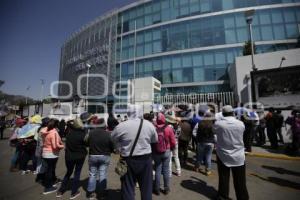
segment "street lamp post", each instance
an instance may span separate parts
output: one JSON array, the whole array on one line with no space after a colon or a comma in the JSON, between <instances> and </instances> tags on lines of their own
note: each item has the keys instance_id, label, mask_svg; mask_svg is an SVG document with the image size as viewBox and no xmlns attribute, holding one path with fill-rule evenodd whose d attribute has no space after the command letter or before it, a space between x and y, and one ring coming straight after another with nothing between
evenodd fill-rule
<instances>
[{"instance_id":1,"label":"street lamp post","mask_svg":"<svg viewBox=\"0 0 300 200\"><path fill-rule=\"evenodd\" d=\"M28 92L30 88L30 87L29 85L26 89L27 93L26 91L26 99L25 103L27 106L28 102Z\"/></svg>"},{"instance_id":2,"label":"street lamp post","mask_svg":"<svg viewBox=\"0 0 300 200\"><path fill-rule=\"evenodd\" d=\"M280 69L282 66L283 61L287 60L286 59L284 55L281 59L281 61L279 67Z\"/></svg>"},{"instance_id":3,"label":"street lamp post","mask_svg":"<svg viewBox=\"0 0 300 200\"><path fill-rule=\"evenodd\" d=\"M89 84L88 86L89 80L89 72L91 65L92 64L86 63L87 69L87 73L86 88L86 99L85 110L88 111L88 92Z\"/></svg>"},{"instance_id":4,"label":"street lamp post","mask_svg":"<svg viewBox=\"0 0 300 200\"><path fill-rule=\"evenodd\" d=\"M251 52L252 66L252 70L254 71L258 70L257 69L255 65L254 58L254 43L253 39L252 26L253 17L255 13L255 10L251 9L253 10L248 10L245 12L245 16L247 24L248 24L250 37L251 47Z\"/></svg>"},{"instance_id":5,"label":"street lamp post","mask_svg":"<svg viewBox=\"0 0 300 200\"><path fill-rule=\"evenodd\" d=\"M43 97L44 88L45 80L44 79L40 79L41 83L41 93L40 100L42 103Z\"/></svg>"}]
</instances>

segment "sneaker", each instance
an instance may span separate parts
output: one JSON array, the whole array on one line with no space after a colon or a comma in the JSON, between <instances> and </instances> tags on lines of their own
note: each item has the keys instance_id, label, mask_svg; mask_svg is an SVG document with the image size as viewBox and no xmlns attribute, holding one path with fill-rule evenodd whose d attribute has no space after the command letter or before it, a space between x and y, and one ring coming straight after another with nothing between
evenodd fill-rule
<instances>
[{"instance_id":1,"label":"sneaker","mask_svg":"<svg viewBox=\"0 0 300 200\"><path fill-rule=\"evenodd\" d=\"M24 170L22 170L21 173L21 175L24 175L30 173Z\"/></svg>"},{"instance_id":2,"label":"sneaker","mask_svg":"<svg viewBox=\"0 0 300 200\"><path fill-rule=\"evenodd\" d=\"M168 195L170 193L170 189L168 188L167 188L162 192L166 195Z\"/></svg>"},{"instance_id":3,"label":"sneaker","mask_svg":"<svg viewBox=\"0 0 300 200\"><path fill-rule=\"evenodd\" d=\"M26 174L30 173L32 171L30 170L26 170Z\"/></svg>"},{"instance_id":4,"label":"sneaker","mask_svg":"<svg viewBox=\"0 0 300 200\"><path fill-rule=\"evenodd\" d=\"M63 182L59 179L56 179L56 180L53 185L53 187L57 187L58 185L62 183Z\"/></svg>"},{"instance_id":5,"label":"sneaker","mask_svg":"<svg viewBox=\"0 0 300 200\"><path fill-rule=\"evenodd\" d=\"M175 175L179 177L181 176L181 172L176 172Z\"/></svg>"},{"instance_id":6,"label":"sneaker","mask_svg":"<svg viewBox=\"0 0 300 200\"><path fill-rule=\"evenodd\" d=\"M56 192L57 191L57 187L49 187L51 188L46 188L43 193L45 195Z\"/></svg>"},{"instance_id":7,"label":"sneaker","mask_svg":"<svg viewBox=\"0 0 300 200\"><path fill-rule=\"evenodd\" d=\"M38 171L33 171L32 173L35 175L39 174L38 173Z\"/></svg>"},{"instance_id":8,"label":"sneaker","mask_svg":"<svg viewBox=\"0 0 300 200\"><path fill-rule=\"evenodd\" d=\"M61 198L63 195L64 194L60 191L59 190L56 194L57 199L58 198Z\"/></svg>"},{"instance_id":9,"label":"sneaker","mask_svg":"<svg viewBox=\"0 0 300 200\"><path fill-rule=\"evenodd\" d=\"M93 193L88 192L87 197L89 200L93 200L96 199L96 195L93 191Z\"/></svg>"},{"instance_id":10,"label":"sneaker","mask_svg":"<svg viewBox=\"0 0 300 200\"><path fill-rule=\"evenodd\" d=\"M206 173L206 177L207 176L211 175L213 173L210 171L206 171L205 175Z\"/></svg>"},{"instance_id":11,"label":"sneaker","mask_svg":"<svg viewBox=\"0 0 300 200\"><path fill-rule=\"evenodd\" d=\"M160 195L160 191L155 189L153 189L153 194L157 195L158 197Z\"/></svg>"},{"instance_id":12,"label":"sneaker","mask_svg":"<svg viewBox=\"0 0 300 200\"><path fill-rule=\"evenodd\" d=\"M80 194L80 191L78 191L74 194L71 194L71 195L70 199L74 199L80 196L81 192Z\"/></svg>"}]
</instances>

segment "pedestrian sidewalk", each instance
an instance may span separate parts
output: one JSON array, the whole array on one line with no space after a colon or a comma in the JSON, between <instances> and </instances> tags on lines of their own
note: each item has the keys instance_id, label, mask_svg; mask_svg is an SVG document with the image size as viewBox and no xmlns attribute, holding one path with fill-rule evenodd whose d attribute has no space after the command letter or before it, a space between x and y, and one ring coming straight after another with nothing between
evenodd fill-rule
<instances>
[{"instance_id":1,"label":"pedestrian sidewalk","mask_svg":"<svg viewBox=\"0 0 300 200\"><path fill-rule=\"evenodd\" d=\"M287 155L285 152L286 145L279 146L279 148L275 150L270 148L270 144L267 142L263 147L253 146L252 147L252 151L253 152L245 154L248 156L261 157L275 159L291 160L300 161L300 153L298 150L298 153L294 156Z\"/></svg>"}]
</instances>

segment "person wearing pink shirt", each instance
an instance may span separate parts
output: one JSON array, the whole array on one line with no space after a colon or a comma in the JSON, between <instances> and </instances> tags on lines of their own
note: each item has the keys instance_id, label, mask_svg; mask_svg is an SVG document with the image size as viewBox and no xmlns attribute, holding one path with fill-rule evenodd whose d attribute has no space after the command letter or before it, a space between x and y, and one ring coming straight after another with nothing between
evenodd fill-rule
<instances>
[{"instance_id":1,"label":"person wearing pink shirt","mask_svg":"<svg viewBox=\"0 0 300 200\"><path fill-rule=\"evenodd\" d=\"M41 132L42 137L43 141L42 157L47 165L47 169L45 173L45 188L43 194L49 194L57 191L57 187L54 186L56 179L55 171L57 162L58 160L60 150L64 148L64 146L60 137L56 129L58 124L58 121L54 119L51 119L48 124L48 126L42 129Z\"/></svg>"}]
</instances>

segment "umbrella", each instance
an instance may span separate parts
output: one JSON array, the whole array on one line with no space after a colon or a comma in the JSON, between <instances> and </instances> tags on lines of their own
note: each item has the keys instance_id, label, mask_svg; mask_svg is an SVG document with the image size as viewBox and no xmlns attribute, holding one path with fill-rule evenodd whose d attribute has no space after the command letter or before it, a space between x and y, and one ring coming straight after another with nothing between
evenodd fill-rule
<instances>
[{"instance_id":1,"label":"umbrella","mask_svg":"<svg viewBox=\"0 0 300 200\"><path fill-rule=\"evenodd\" d=\"M34 136L37 131L39 127L39 125L35 124L28 124L30 123L27 124L21 128L18 132L18 138L26 138Z\"/></svg>"}]
</instances>

